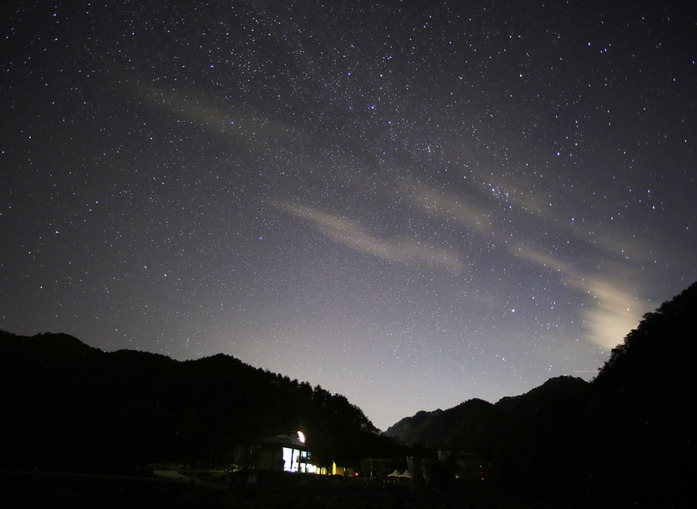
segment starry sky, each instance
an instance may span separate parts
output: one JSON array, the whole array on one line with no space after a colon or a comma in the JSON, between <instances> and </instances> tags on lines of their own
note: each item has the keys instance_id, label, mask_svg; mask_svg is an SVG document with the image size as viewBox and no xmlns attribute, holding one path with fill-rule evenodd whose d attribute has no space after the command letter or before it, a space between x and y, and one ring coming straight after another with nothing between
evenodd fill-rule
<instances>
[{"instance_id":1,"label":"starry sky","mask_svg":"<svg viewBox=\"0 0 697 509\"><path fill-rule=\"evenodd\" d=\"M106 351L128 348L160 353L182 361L221 353L349 397L381 430L421 409L449 408L475 396L490 401L525 392L556 375L591 378L643 315L696 281L697 17L688 2L467 1L294 1L142 2L11 2L0 9L0 328L14 333L65 332Z\"/></svg>"}]
</instances>

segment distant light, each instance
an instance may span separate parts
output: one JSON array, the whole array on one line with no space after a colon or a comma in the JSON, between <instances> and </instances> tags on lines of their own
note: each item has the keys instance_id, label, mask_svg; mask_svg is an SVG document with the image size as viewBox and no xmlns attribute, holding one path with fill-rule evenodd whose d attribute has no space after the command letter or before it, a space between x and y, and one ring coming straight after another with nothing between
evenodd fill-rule
<instances>
[{"instance_id":1,"label":"distant light","mask_svg":"<svg viewBox=\"0 0 697 509\"><path fill-rule=\"evenodd\" d=\"M298 440L302 443L304 444L306 440L304 435L301 431L297 431Z\"/></svg>"}]
</instances>

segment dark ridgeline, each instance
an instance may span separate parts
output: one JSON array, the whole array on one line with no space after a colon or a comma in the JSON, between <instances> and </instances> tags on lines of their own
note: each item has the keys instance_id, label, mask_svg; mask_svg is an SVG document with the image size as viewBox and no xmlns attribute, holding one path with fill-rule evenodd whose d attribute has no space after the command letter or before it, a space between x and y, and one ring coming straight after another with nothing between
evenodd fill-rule
<instances>
[{"instance_id":1,"label":"dark ridgeline","mask_svg":"<svg viewBox=\"0 0 697 509\"><path fill-rule=\"evenodd\" d=\"M236 461L236 446L294 428L308 432L316 459L325 464L336 458L355 461L360 457L414 454L396 444L395 438L422 451L441 449L472 454L483 463L485 482L457 484L446 463L429 463L433 479L444 489L491 497L496 501L526 501L551 507L694 507L694 483L697 478L694 418L696 414L695 373L697 317L697 288L697 283L646 316L615 350L592 383L570 377L555 378L521 396L504 398L495 404L474 399L444 411L422 412L396 423L382 437L361 410L340 395L249 366L232 357L220 355L195 361L178 362L160 355L130 351L105 353L64 334L43 334L28 338L0 332L0 400L4 412L0 424L0 469L107 472L132 472L153 461L219 466Z\"/></svg>"},{"instance_id":2,"label":"dark ridgeline","mask_svg":"<svg viewBox=\"0 0 697 509\"><path fill-rule=\"evenodd\" d=\"M606 493L632 491L638 500L655 500L655 506L697 507L697 355L697 282L673 299L664 303L654 312L646 314L640 325L626 336L624 343L616 347L592 384L590 447L593 453L593 474L598 477Z\"/></svg>"},{"instance_id":3,"label":"dark ridgeline","mask_svg":"<svg viewBox=\"0 0 697 509\"><path fill-rule=\"evenodd\" d=\"M239 460L239 446L294 429L302 429L310 439L315 459L324 464L338 458L355 459L372 454L404 454L404 449L393 440L383 437L359 408L340 395L333 395L320 387L251 367L232 357L221 354L200 360L180 362L161 355L125 350L109 353L88 346L66 334L42 334L27 338L0 331L0 395L3 417L0 421L0 469L81 472L132 473L152 462L168 462L204 467L229 465Z\"/></svg>"},{"instance_id":4,"label":"dark ridgeline","mask_svg":"<svg viewBox=\"0 0 697 509\"><path fill-rule=\"evenodd\" d=\"M627 335L624 342L613 350L609 359L592 382L570 377L555 378L521 396L504 398L495 404L473 399L445 411L421 412L400 421L386 431L386 435L404 440L408 444L421 443L435 449L449 449L481 453L488 461L487 477L504 492L533 497L564 500L569 504L615 507L694 507L697 502L695 483L697 479L697 391L697 286L696 282L679 295L645 316L637 328Z\"/></svg>"}]
</instances>

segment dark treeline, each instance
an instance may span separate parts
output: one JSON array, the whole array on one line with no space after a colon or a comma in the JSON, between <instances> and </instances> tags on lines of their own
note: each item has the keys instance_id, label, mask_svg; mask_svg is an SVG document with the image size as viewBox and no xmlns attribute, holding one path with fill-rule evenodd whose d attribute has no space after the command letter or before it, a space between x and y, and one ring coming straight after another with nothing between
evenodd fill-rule
<instances>
[{"instance_id":1,"label":"dark treeline","mask_svg":"<svg viewBox=\"0 0 697 509\"><path fill-rule=\"evenodd\" d=\"M521 396L504 398L495 404L473 399L445 411L423 412L402 420L387 430L386 435L399 438L410 444L421 443L435 449L450 449L479 453L488 460L486 473L491 483L517 496L550 498L580 505L588 503L596 507L691 507L696 500L694 484L697 477L695 419L697 412L697 283L645 316L640 325L617 346L592 383L573 377L555 378Z\"/></svg>"},{"instance_id":2,"label":"dark treeline","mask_svg":"<svg viewBox=\"0 0 697 509\"><path fill-rule=\"evenodd\" d=\"M344 397L317 387L249 366L232 357L221 355L194 361L179 362L160 355L130 351L105 353L64 334L43 334L28 338L0 332L0 469L128 473L153 462L170 462L202 467L219 466L239 461L239 446L297 428L305 432L316 460L325 465L334 460L356 463L359 457L402 457L418 451L449 450L483 457L485 482L457 486L452 469L439 467L437 481L442 492L468 490L506 499L553 501L551 506L604 507L692 507L696 499L693 486L697 475L694 417L697 413L697 370L697 288L697 283L647 315L613 352L592 383L573 377L557 377L521 396L504 398L495 404L474 399L444 411L422 412L400 421L381 436L363 412Z\"/></svg>"},{"instance_id":3,"label":"dark treeline","mask_svg":"<svg viewBox=\"0 0 697 509\"><path fill-rule=\"evenodd\" d=\"M335 460L355 461L363 455L404 455L406 448L381 435L361 410L341 395L331 394L323 388L251 367L232 357L221 354L200 360L180 362L161 355L125 350L109 353L88 346L66 334L41 334L28 338L0 331L0 395L3 417L0 421L0 469L95 472L132 472L152 462L170 462L206 468L223 466L240 461L240 447L270 436L300 428L308 437L315 459L323 465Z\"/></svg>"}]
</instances>

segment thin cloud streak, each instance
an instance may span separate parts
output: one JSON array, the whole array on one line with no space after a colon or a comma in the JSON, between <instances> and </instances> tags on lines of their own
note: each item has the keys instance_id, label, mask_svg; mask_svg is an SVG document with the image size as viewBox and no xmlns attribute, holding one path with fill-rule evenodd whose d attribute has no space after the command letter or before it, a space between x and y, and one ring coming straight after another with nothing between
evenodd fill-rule
<instances>
[{"instance_id":1,"label":"thin cloud streak","mask_svg":"<svg viewBox=\"0 0 697 509\"><path fill-rule=\"evenodd\" d=\"M496 177L479 172L478 178L472 180L483 190L494 190L497 195L504 197L506 202L544 223L547 227L552 226L562 231L574 240L603 251L619 259L631 259L648 261L654 252L651 246L634 237L630 237L620 229L605 225L598 225L591 230L575 222L571 217L558 214L547 200L544 200L533 192L513 183L511 179Z\"/></svg>"},{"instance_id":2,"label":"thin cloud streak","mask_svg":"<svg viewBox=\"0 0 697 509\"><path fill-rule=\"evenodd\" d=\"M505 182L496 182L497 193L502 194L508 203L526 211L547 227L560 229L586 248L598 249L610 254L614 260L612 270L606 270L600 275L594 270L573 267L561 258L534 248L515 235L511 235L504 247L510 255L518 259L558 274L563 284L589 298L587 305L579 305L576 310L586 329L586 340L606 350L610 349L622 341L625 335L638 324L642 316L651 306L639 297L643 292L635 287L641 279L639 271L629 265L630 261L645 257L652 249L635 239L628 239L619 232L604 228L601 234L590 237L572 224L567 224L538 198L508 187ZM499 231L507 231L507 226L498 217L493 203L489 206L465 205L463 199L422 184L401 184L407 195L425 214L456 222L483 237ZM629 281L636 285L630 288Z\"/></svg>"},{"instance_id":3,"label":"thin cloud streak","mask_svg":"<svg viewBox=\"0 0 697 509\"><path fill-rule=\"evenodd\" d=\"M559 273L565 285L585 295L589 300L588 305L577 306L577 311L587 330L585 339L605 350L611 349L623 340L624 336L638 324L642 316L650 307L649 301L641 300L636 294L636 289L630 287L629 282L638 280L636 270L626 265L618 264L602 275L597 275L590 272L574 269L568 264L528 247L521 247L517 251L520 258L536 265Z\"/></svg>"},{"instance_id":4,"label":"thin cloud streak","mask_svg":"<svg viewBox=\"0 0 697 509\"><path fill-rule=\"evenodd\" d=\"M185 93L165 90L150 86L142 85L135 90L136 95L150 105L171 115L191 122L214 133L233 137L244 137L249 149L248 136L252 134L265 138L295 143L308 141L309 137L303 132L287 124L282 123L248 107L231 107L227 105L219 105L209 102L198 96L193 99L188 97Z\"/></svg>"},{"instance_id":5,"label":"thin cloud streak","mask_svg":"<svg viewBox=\"0 0 697 509\"><path fill-rule=\"evenodd\" d=\"M621 342L626 335L639 324L641 318L646 311L647 304L641 305L629 291L618 286L616 281L595 278L588 282L587 287L589 292L593 297L593 303L589 309L579 310L588 329L588 339L605 350L609 350ZM645 308L640 312L639 307Z\"/></svg>"},{"instance_id":6,"label":"thin cloud streak","mask_svg":"<svg viewBox=\"0 0 697 509\"><path fill-rule=\"evenodd\" d=\"M493 230L491 215L486 211L452 195L421 184L402 182L398 185L401 192L407 196L428 215L455 222L482 235L490 234Z\"/></svg>"},{"instance_id":7,"label":"thin cloud streak","mask_svg":"<svg viewBox=\"0 0 697 509\"><path fill-rule=\"evenodd\" d=\"M336 242L363 253L369 254L390 262L410 266L430 266L451 271L460 272L464 266L455 252L406 238L382 239L370 233L357 222L310 207L276 199L269 202L275 207L307 221L317 230Z\"/></svg>"}]
</instances>

